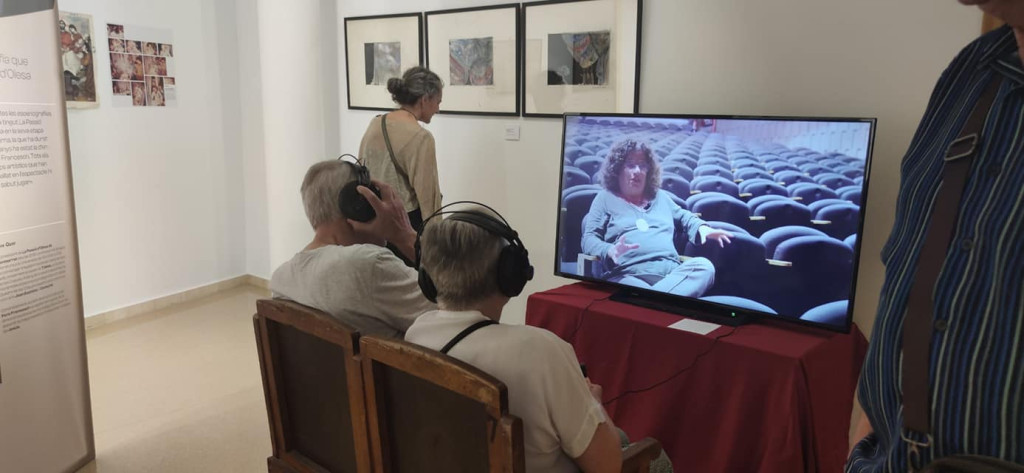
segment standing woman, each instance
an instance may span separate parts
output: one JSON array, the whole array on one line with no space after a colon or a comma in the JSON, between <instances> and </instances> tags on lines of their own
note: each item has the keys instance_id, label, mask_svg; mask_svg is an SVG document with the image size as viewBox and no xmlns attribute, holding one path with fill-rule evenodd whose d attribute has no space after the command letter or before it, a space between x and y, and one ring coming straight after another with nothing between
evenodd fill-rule
<instances>
[{"instance_id":1,"label":"standing woman","mask_svg":"<svg viewBox=\"0 0 1024 473\"><path fill-rule=\"evenodd\" d=\"M390 78L387 83L387 88L399 109L373 118L362 139L359 156L374 178L390 184L400 196L414 229L419 230L424 216L433 214L441 205L441 193L439 187L434 137L418 123L430 123L434 114L438 112L442 97L443 84L439 76L424 67L416 66L407 70L401 78Z\"/></svg>"}]
</instances>

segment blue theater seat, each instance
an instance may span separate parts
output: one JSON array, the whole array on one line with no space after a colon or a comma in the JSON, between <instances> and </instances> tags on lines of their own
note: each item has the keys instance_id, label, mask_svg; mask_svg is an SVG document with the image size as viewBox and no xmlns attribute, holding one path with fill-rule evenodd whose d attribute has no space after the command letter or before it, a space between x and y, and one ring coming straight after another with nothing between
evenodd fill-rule
<instances>
[{"instance_id":1,"label":"blue theater seat","mask_svg":"<svg viewBox=\"0 0 1024 473\"><path fill-rule=\"evenodd\" d=\"M757 168L739 168L734 174L736 180L764 179L773 180L773 176L765 171Z\"/></svg>"},{"instance_id":2,"label":"blue theater seat","mask_svg":"<svg viewBox=\"0 0 1024 473\"><path fill-rule=\"evenodd\" d=\"M747 203L752 215L754 215L757 208L767 202L780 200L785 201L792 201L792 199L785 195L775 195L769 194L751 198Z\"/></svg>"},{"instance_id":3,"label":"blue theater seat","mask_svg":"<svg viewBox=\"0 0 1024 473\"><path fill-rule=\"evenodd\" d=\"M579 147L575 146L567 146L564 151L564 158L571 163L575 161L579 157L590 154L583 149Z\"/></svg>"},{"instance_id":4,"label":"blue theater seat","mask_svg":"<svg viewBox=\"0 0 1024 473\"><path fill-rule=\"evenodd\" d=\"M581 170L574 167L568 167L568 166L563 169L563 188L575 187L581 185L586 185L591 184L591 176Z\"/></svg>"},{"instance_id":5,"label":"blue theater seat","mask_svg":"<svg viewBox=\"0 0 1024 473\"><path fill-rule=\"evenodd\" d=\"M773 179L777 182L787 186L803 182L810 183L816 183L814 179L799 171L786 170L774 174Z\"/></svg>"},{"instance_id":6,"label":"blue theater seat","mask_svg":"<svg viewBox=\"0 0 1024 473\"><path fill-rule=\"evenodd\" d=\"M598 171L604 162L604 159L594 156L580 157L574 164L574 166L588 174L588 176L593 177Z\"/></svg>"},{"instance_id":7,"label":"blue theater seat","mask_svg":"<svg viewBox=\"0 0 1024 473\"><path fill-rule=\"evenodd\" d=\"M812 217L809 209L801 203L790 200L773 200L759 205L753 215L756 217L763 217L763 220L756 220L757 224L760 231L755 233L759 235L770 230L781 227L795 225L809 226Z\"/></svg>"},{"instance_id":8,"label":"blue theater seat","mask_svg":"<svg viewBox=\"0 0 1024 473\"><path fill-rule=\"evenodd\" d=\"M858 189L853 189L840 193L840 198L847 201L859 206L862 205L862 198L861 191L858 187Z\"/></svg>"},{"instance_id":9,"label":"blue theater seat","mask_svg":"<svg viewBox=\"0 0 1024 473\"><path fill-rule=\"evenodd\" d=\"M691 183L691 190L695 190L703 192L717 192L729 195L738 198L739 194L738 186L731 180L716 176L705 176L703 177L696 177Z\"/></svg>"},{"instance_id":10,"label":"blue theater seat","mask_svg":"<svg viewBox=\"0 0 1024 473\"><path fill-rule=\"evenodd\" d=\"M828 205L817 212L815 219L816 222L815 227L823 231L834 238L841 240L857 231L860 223L860 210L858 206L848 203Z\"/></svg>"},{"instance_id":11,"label":"blue theater seat","mask_svg":"<svg viewBox=\"0 0 1024 473\"><path fill-rule=\"evenodd\" d=\"M852 179L851 179L836 173L823 173L813 177L820 184L826 186L834 190L844 187L856 185Z\"/></svg>"},{"instance_id":12,"label":"blue theater seat","mask_svg":"<svg viewBox=\"0 0 1024 473\"><path fill-rule=\"evenodd\" d=\"M846 237L843 241L844 243L852 249L855 249L855 247L857 239L857 235L855 234L851 234L850 236Z\"/></svg>"},{"instance_id":13,"label":"blue theater seat","mask_svg":"<svg viewBox=\"0 0 1024 473\"><path fill-rule=\"evenodd\" d=\"M704 245L689 243L684 252L685 257L704 257L711 261L715 268L715 283L705 295L729 295L748 298L756 293L759 276L763 274L767 267L767 262L764 257L764 246L758 239L744 233L734 233L730 243L723 247L716 241L708 240Z\"/></svg>"},{"instance_id":14,"label":"blue theater seat","mask_svg":"<svg viewBox=\"0 0 1024 473\"><path fill-rule=\"evenodd\" d=\"M729 170L714 164L702 165L697 167L693 171L695 177L712 176L717 176L732 180L734 179L733 173Z\"/></svg>"},{"instance_id":15,"label":"blue theater seat","mask_svg":"<svg viewBox=\"0 0 1024 473\"><path fill-rule=\"evenodd\" d=\"M832 189L825 186L809 184L810 183L803 183L788 187L791 197L798 199L805 205L824 199L834 199L839 197Z\"/></svg>"},{"instance_id":16,"label":"blue theater seat","mask_svg":"<svg viewBox=\"0 0 1024 473\"><path fill-rule=\"evenodd\" d=\"M778 173L784 171L800 171L800 169L796 166L787 162L781 161L773 161L765 164L766 169L773 173Z\"/></svg>"},{"instance_id":17,"label":"blue theater seat","mask_svg":"<svg viewBox=\"0 0 1024 473\"><path fill-rule=\"evenodd\" d=\"M802 236L786 240L777 246L773 260L790 266L776 267L780 272L767 280L766 285L771 286L770 297L760 299L783 314L799 316L810 309L831 302L848 299L851 287L853 258L853 251L842 242L831 237L811 236Z\"/></svg>"},{"instance_id":18,"label":"blue theater seat","mask_svg":"<svg viewBox=\"0 0 1024 473\"><path fill-rule=\"evenodd\" d=\"M788 196L788 192L786 188L771 180L765 179L752 179L750 180L745 180L739 184L740 198L748 198L759 197L765 195L773 195Z\"/></svg>"},{"instance_id":19,"label":"blue theater seat","mask_svg":"<svg viewBox=\"0 0 1024 473\"><path fill-rule=\"evenodd\" d=\"M766 258L773 259L775 251L779 244L789 239L804 236L812 236L827 237L828 235L821 231L816 229L801 225L792 225L790 226L784 226L765 231L759 238L765 246Z\"/></svg>"},{"instance_id":20,"label":"blue theater seat","mask_svg":"<svg viewBox=\"0 0 1024 473\"><path fill-rule=\"evenodd\" d=\"M838 198L833 199L823 199L812 203L807 205L811 212L812 216L816 216L820 210L828 206L836 204L846 204L850 202Z\"/></svg>"},{"instance_id":21,"label":"blue theater seat","mask_svg":"<svg viewBox=\"0 0 1024 473\"><path fill-rule=\"evenodd\" d=\"M838 327L843 327L846 320L848 309L848 300L841 300L824 304L811 309L804 313L799 319L806 321L821 323Z\"/></svg>"},{"instance_id":22,"label":"blue theater seat","mask_svg":"<svg viewBox=\"0 0 1024 473\"><path fill-rule=\"evenodd\" d=\"M726 195L717 195L717 196L701 199L695 202L691 209L692 212L700 214L700 218L704 220L711 220L730 223L744 228L748 227L750 220L749 208L746 204L734 197Z\"/></svg>"},{"instance_id":23,"label":"blue theater seat","mask_svg":"<svg viewBox=\"0 0 1024 473\"><path fill-rule=\"evenodd\" d=\"M576 262L581 250L582 229L584 216L589 212L591 205L599 190L592 189L590 190L581 190L570 194L563 200L561 224L559 237L561 241L560 247L562 251L561 255L561 262Z\"/></svg>"},{"instance_id":24,"label":"blue theater seat","mask_svg":"<svg viewBox=\"0 0 1024 473\"><path fill-rule=\"evenodd\" d=\"M676 162L669 162L662 166L662 173L669 173L677 175L689 181L693 181L693 172L690 167L682 163Z\"/></svg>"},{"instance_id":25,"label":"blue theater seat","mask_svg":"<svg viewBox=\"0 0 1024 473\"><path fill-rule=\"evenodd\" d=\"M681 177L669 173L665 173L662 175L661 188L685 201L686 198L690 197L690 183Z\"/></svg>"},{"instance_id":26,"label":"blue theater seat","mask_svg":"<svg viewBox=\"0 0 1024 473\"><path fill-rule=\"evenodd\" d=\"M821 166L817 164L807 164L798 167L799 171L813 177L819 174L833 172L829 169Z\"/></svg>"}]
</instances>

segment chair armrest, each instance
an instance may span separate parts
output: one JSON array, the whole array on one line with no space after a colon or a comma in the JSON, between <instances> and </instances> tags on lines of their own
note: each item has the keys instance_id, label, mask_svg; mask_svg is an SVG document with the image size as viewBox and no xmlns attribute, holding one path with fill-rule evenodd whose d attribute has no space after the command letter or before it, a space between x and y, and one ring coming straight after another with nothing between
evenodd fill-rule
<instances>
[{"instance_id":1,"label":"chair armrest","mask_svg":"<svg viewBox=\"0 0 1024 473\"><path fill-rule=\"evenodd\" d=\"M832 222L829 220L811 220L811 223L815 225L830 225Z\"/></svg>"},{"instance_id":2,"label":"chair armrest","mask_svg":"<svg viewBox=\"0 0 1024 473\"><path fill-rule=\"evenodd\" d=\"M649 473L650 463L658 457L662 449L660 442L651 438L646 438L638 442L632 444L622 452L623 456L622 473Z\"/></svg>"},{"instance_id":3,"label":"chair armrest","mask_svg":"<svg viewBox=\"0 0 1024 473\"><path fill-rule=\"evenodd\" d=\"M766 217L764 216L750 216L749 219L751 221L762 221L766 220Z\"/></svg>"},{"instance_id":4,"label":"chair armrest","mask_svg":"<svg viewBox=\"0 0 1024 473\"><path fill-rule=\"evenodd\" d=\"M792 262L780 260L771 259L767 259L768 264L772 266L787 267L792 267Z\"/></svg>"},{"instance_id":5,"label":"chair armrest","mask_svg":"<svg viewBox=\"0 0 1024 473\"><path fill-rule=\"evenodd\" d=\"M579 253L577 259L577 274L581 276L585 276L586 261L599 261L599 257L585 254L583 253Z\"/></svg>"}]
</instances>

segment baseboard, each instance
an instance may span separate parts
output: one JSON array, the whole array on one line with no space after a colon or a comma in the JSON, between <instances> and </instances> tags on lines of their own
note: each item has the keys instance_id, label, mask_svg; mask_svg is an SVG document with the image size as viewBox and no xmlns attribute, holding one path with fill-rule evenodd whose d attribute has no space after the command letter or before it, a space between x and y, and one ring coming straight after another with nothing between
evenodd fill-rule
<instances>
[{"instance_id":1,"label":"baseboard","mask_svg":"<svg viewBox=\"0 0 1024 473\"><path fill-rule=\"evenodd\" d=\"M86 331L139 315L163 309L209 296L219 292L243 285L250 285L267 291L267 295L269 298L269 281L263 278L247 274L159 298L87 317L85 321Z\"/></svg>"}]
</instances>

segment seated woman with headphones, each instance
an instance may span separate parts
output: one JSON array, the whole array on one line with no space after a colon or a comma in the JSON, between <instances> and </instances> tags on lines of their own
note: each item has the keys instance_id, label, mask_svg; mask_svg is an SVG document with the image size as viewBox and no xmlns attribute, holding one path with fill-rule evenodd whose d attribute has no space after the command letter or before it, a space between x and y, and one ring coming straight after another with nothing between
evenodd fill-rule
<instances>
[{"instance_id":1,"label":"seated woman with headphones","mask_svg":"<svg viewBox=\"0 0 1024 473\"><path fill-rule=\"evenodd\" d=\"M527 252L517 234L501 216L485 205L466 210L448 210L456 201L426 219L415 245L419 267L419 284L425 296L438 304L439 310L426 313L417 318L406 334L407 341L440 351L470 364L498 378L509 390L509 413L523 419L526 472L619 472L622 460L620 437L600 402L601 388L584 377L572 346L547 330L530 326L498 324L502 310L511 297L518 296L533 275ZM661 469L652 463L652 471L672 471L667 459L663 459Z\"/></svg>"}]
</instances>

